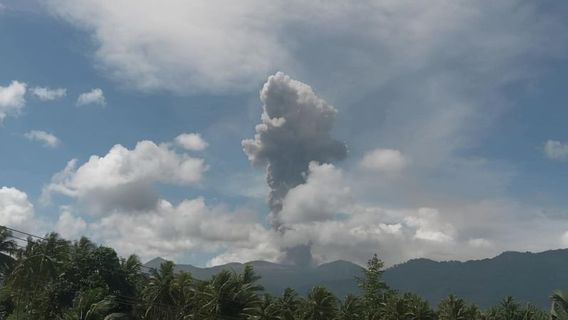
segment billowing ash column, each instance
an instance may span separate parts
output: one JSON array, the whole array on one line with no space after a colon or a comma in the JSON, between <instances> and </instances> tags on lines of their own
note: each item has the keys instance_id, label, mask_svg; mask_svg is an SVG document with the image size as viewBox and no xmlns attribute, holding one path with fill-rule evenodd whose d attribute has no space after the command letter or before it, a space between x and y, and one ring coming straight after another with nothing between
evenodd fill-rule
<instances>
[{"instance_id":1,"label":"billowing ash column","mask_svg":"<svg viewBox=\"0 0 568 320\"><path fill-rule=\"evenodd\" d=\"M243 148L249 159L255 165L266 166L267 182L271 190L268 199L270 210L270 224L277 230L285 232L286 226L282 225L279 214L282 210L283 200L290 189L305 183L310 161L325 163L346 158L347 150L345 144L332 138L330 132L334 126L337 110L315 94L310 86L292 79L283 73L279 72L274 75L270 76L260 92L260 98L263 104L263 111L261 117L261 123L256 126L256 133L254 139L247 139L242 141Z\"/></svg>"}]
</instances>

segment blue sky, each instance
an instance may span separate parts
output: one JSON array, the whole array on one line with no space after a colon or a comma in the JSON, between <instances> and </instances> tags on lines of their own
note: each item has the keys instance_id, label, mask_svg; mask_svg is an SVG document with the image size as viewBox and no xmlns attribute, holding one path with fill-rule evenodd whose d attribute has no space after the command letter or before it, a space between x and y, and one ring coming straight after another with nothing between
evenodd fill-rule
<instances>
[{"instance_id":1,"label":"blue sky","mask_svg":"<svg viewBox=\"0 0 568 320\"><path fill-rule=\"evenodd\" d=\"M505 250L537 251L568 246L568 202L563 192L568 186L568 138L566 102L567 5L556 2L503 1L498 3L437 0L427 4L384 1L362 1L357 4L247 1L238 3L136 1L103 2L87 0L2 1L0 8L0 140L0 223L39 234L54 230L71 239L86 235L125 254L135 253L147 260L157 255L199 265L259 259L287 262L289 249L308 245L314 264L344 258L361 264L376 251L391 265L410 258L465 259L488 257ZM276 166L281 156L293 162L288 175L302 180L287 185L281 212L267 205L266 165ZM319 101L333 110L332 127L321 132L314 129L327 113L315 113L314 118L286 118L291 109L318 110ZM346 157L328 157L320 146L332 140L347 147ZM34 94L36 88L66 90L52 101ZM260 120L262 111L281 110L286 123L281 127L276 118ZM260 151L243 151L242 140L256 138ZM281 103L295 94L309 102ZM90 98L79 104L79 95L91 92ZM191 135L195 139L183 144L181 134ZM267 133L256 127L260 122L269 128ZM275 141L295 142L270 145Z\"/></svg>"}]
</instances>

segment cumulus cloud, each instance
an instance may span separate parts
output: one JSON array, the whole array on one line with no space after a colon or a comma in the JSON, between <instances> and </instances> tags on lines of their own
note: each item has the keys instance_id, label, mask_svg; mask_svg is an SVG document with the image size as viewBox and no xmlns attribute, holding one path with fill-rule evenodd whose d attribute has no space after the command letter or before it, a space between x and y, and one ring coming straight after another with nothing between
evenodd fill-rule
<instances>
[{"instance_id":1,"label":"cumulus cloud","mask_svg":"<svg viewBox=\"0 0 568 320\"><path fill-rule=\"evenodd\" d=\"M438 209L428 208L404 209L387 209L362 204L351 191L349 179L345 179L343 171L330 164L319 164L312 162L305 182L290 190L283 202L284 206L280 214L286 232L279 232L275 230L258 230L255 238L256 242L251 241L229 247L227 251L212 259L209 263L214 265L235 261L245 261L261 258L279 262L301 264L329 262L338 259L347 259L363 265L371 254L378 251L383 259L390 265L412 257L421 256L442 259L447 259L453 256L457 247L468 248L468 253L480 256L494 252L494 248L479 246L476 241L470 242L470 238L456 239L456 226L441 215Z\"/></svg>"},{"instance_id":2,"label":"cumulus cloud","mask_svg":"<svg viewBox=\"0 0 568 320\"><path fill-rule=\"evenodd\" d=\"M484 257L498 252L494 247L480 246L478 242L454 238L454 226L444 222L440 227L436 223L441 219L436 209L427 208L390 210L378 207L368 207L352 204L344 209L345 215L340 219L322 219L315 221L300 221L288 224L289 229L284 233L271 230L258 230L248 242L228 247L227 251L220 254L211 260L209 264L214 265L237 261L244 262L260 258L272 261L288 263L295 262L303 257L305 261L299 260L300 264L329 262L340 259L345 259L363 265L373 253L378 253L388 266L416 257L427 257L441 260L476 257ZM459 247L462 251L456 252Z\"/></svg>"},{"instance_id":3,"label":"cumulus cloud","mask_svg":"<svg viewBox=\"0 0 568 320\"><path fill-rule=\"evenodd\" d=\"M178 153L167 144L156 144L151 141L141 141L131 150L121 145L114 145L105 156L91 156L88 161L79 166L77 159L69 161L65 169L53 176L51 182L44 189L42 198L47 201L52 193L56 193L77 199L88 206L94 214L119 208L125 210L141 210L154 207L158 203L158 198L152 186L156 183L161 183L185 186L199 184L207 167L202 159Z\"/></svg>"},{"instance_id":4,"label":"cumulus cloud","mask_svg":"<svg viewBox=\"0 0 568 320\"><path fill-rule=\"evenodd\" d=\"M373 171L391 173L395 173L400 171L408 165L408 161L399 150L387 149L376 149L365 154L360 164L365 168Z\"/></svg>"},{"instance_id":5,"label":"cumulus cloud","mask_svg":"<svg viewBox=\"0 0 568 320\"><path fill-rule=\"evenodd\" d=\"M350 189L346 187L343 181L342 172L330 164L320 164L312 162L309 167L308 175L306 183L297 186L290 190L283 201L283 209L280 214L282 221L287 225L302 222L307 222L331 220L336 220L350 202Z\"/></svg>"},{"instance_id":6,"label":"cumulus cloud","mask_svg":"<svg viewBox=\"0 0 568 320\"><path fill-rule=\"evenodd\" d=\"M293 79L278 71L275 75L270 76L260 92L260 98L264 105L260 124L256 126L256 133L254 139L247 139L242 141L244 151L252 163L259 166L266 165L267 182L271 190L269 197L269 203L273 225L278 228L280 224L278 214L282 209L282 201L290 189L305 182L305 175L311 161L326 162L344 158L347 153L346 145L330 137L337 112L335 108L317 96L309 86Z\"/></svg>"},{"instance_id":7,"label":"cumulus cloud","mask_svg":"<svg viewBox=\"0 0 568 320\"><path fill-rule=\"evenodd\" d=\"M210 261L211 265L235 261L245 261L261 257L272 261L289 262L308 253L313 262L320 263L343 258L363 265L373 253L378 253L389 266L412 258L423 257L439 260L463 260L489 257L506 250L539 251L562 246L562 236L565 232L566 218L561 215L557 217L543 215L541 208L528 206L510 199L498 198L475 200L430 201L431 206L408 206L388 208L369 200L354 187L361 183L355 172L347 172L328 164L319 165L312 163L305 183L291 189L284 200L284 208L280 214L286 228L285 232L265 230L261 237L262 243L251 243L245 246L233 246ZM290 256L290 251L297 248L309 249Z\"/></svg>"},{"instance_id":8,"label":"cumulus cloud","mask_svg":"<svg viewBox=\"0 0 568 320\"><path fill-rule=\"evenodd\" d=\"M453 240L452 234L453 232L453 227L449 224L439 219L439 214L438 210L430 208L420 208L415 216L406 217L405 221L407 225L415 227L416 229L414 236L417 239L441 242L449 242Z\"/></svg>"},{"instance_id":9,"label":"cumulus cloud","mask_svg":"<svg viewBox=\"0 0 568 320\"><path fill-rule=\"evenodd\" d=\"M46 147L51 148L55 148L59 146L61 142L60 141L56 136L50 133L43 131L37 130L33 130L24 134L25 138L26 138L31 141L36 141L40 142Z\"/></svg>"},{"instance_id":10,"label":"cumulus cloud","mask_svg":"<svg viewBox=\"0 0 568 320\"><path fill-rule=\"evenodd\" d=\"M467 259L488 257L505 250L541 250L562 245L562 236L566 231L564 218L556 222L543 220L537 213L539 208L528 209L512 201L485 201L441 207L387 208L366 203L353 192L353 185L358 182L347 177L348 173L330 164L319 164L311 162L305 182L290 190L284 200L284 208L281 215L286 227L285 233L263 226L256 221L256 213L244 208L231 210L222 205L211 206L202 198L186 199L175 205L164 199L158 199L155 206L140 210L116 209L96 218L87 228L87 232L96 239L117 248L121 254L136 253L147 259L159 256L179 259L184 252L204 252L215 255L207 264L214 265L237 261L242 262L260 259L277 262L320 263L341 259L346 259L363 265L372 253L378 252L389 266L415 257L426 257L441 260ZM83 229L82 222L67 214L59 219Z\"/></svg>"},{"instance_id":11,"label":"cumulus cloud","mask_svg":"<svg viewBox=\"0 0 568 320\"><path fill-rule=\"evenodd\" d=\"M30 231L34 216L34 207L30 202L26 193L12 187L0 187L0 225L6 226L17 229Z\"/></svg>"},{"instance_id":12,"label":"cumulus cloud","mask_svg":"<svg viewBox=\"0 0 568 320\"><path fill-rule=\"evenodd\" d=\"M259 77L265 75L274 67L274 63L283 63L287 58L286 51L282 49L279 39L272 31L277 28L280 6L260 1L248 1L218 6L206 1L185 2L167 1L158 6L152 1L133 1L124 3L125 6L109 3L104 4L97 1L83 1L51 0L47 2L55 13L81 28L94 32L98 47L96 57L108 73L116 79L142 89L165 89L179 92L229 90L252 87ZM140 21L139 16L149 17L151 21ZM271 15L275 20L267 19Z\"/></svg>"},{"instance_id":13,"label":"cumulus cloud","mask_svg":"<svg viewBox=\"0 0 568 320\"><path fill-rule=\"evenodd\" d=\"M188 251L216 252L229 246L240 247L245 247L255 240L255 234L267 232L263 227L254 222L255 214L242 210L232 211L222 206L212 207L207 205L203 198L185 199L176 206L162 198L154 209L137 212L131 212L125 211L117 212L101 218L90 226L90 230L100 240L110 244L122 253L136 253L145 258L152 258L157 256L174 257Z\"/></svg>"},{"instance_id":14,"label":"cumulus cloud","mask_svg":"<svg viewBox=\"0 0 568 320\"><path fill-rule=\"evenodd\" d=\"M320 219L316 221L299 221L287 224L288 230L284 233L269 230L259 231L250 242L228 247L227 251L210 260L210 264L220 264L235 261L244 262L260 258L272 261L289 262L288 249L309 245L311 256L316 263L330 262L339 259L344 259L363 265L373 253L378 253L388 266L406 261L413 258L422 257L440 260L462 260L486 258L507 250L528 251L540 251L564 246L566 219L552 221L537 215L538 208L527 208L514 203L494 202L483 201L457 207L431 208L426 207L389 209L377 206L365 205L356 199L342 206L342 218ZM330 207L329 212L338 212ZM491 225L486 221L493 221Z\"/></svg>"},{"instance_id":15,"label":"cumulus cloud","mask_svg":"<svg viewBox=\"0 0 568 320\"><path fill-rule=\"evenodd\" d=\"M557 246L565 220L553 220L540 210L508 199L506 191L515 172L509 165L487 159L464 158L472 146L491 133L492 124L513 104L499 91L506 85L539 75L533 68L544 57L560 53L564 56L566 28L562 13L543 10L536 4L519 0L484 2L437 0L430 2L366 0L346 5L339 1L322 2L290 1L246 1L220 7L208 1L164 1L157 5L151 1L48 0L54 13L92 34L96 46L95 58L107 75L119 82L143 90L168 90L183 94L187 93L251 89L272 70L283 69L314 85L327 100L341 106L349 118L353 150L369 150L369 140L374 145L392 145L403 150L402 158L412 162L413 174L384 182L375 175L342 173L353 198L352 208L338 209L327 203L326 215L317 214L317 219L291 219L284 234L268 230L252 233L256 241L239 242L214 259L212 263L258 259L280 260L285 249L310 243L315 258L322 262L340 258L363 263L376 250L391 264L416 256L446 259L483 257L505 249L538 250ZM255 139L245 141L244 146L251 161L259 165L271 164L272 156L262 154L281 151L289 120L265 112L257 129ZM269 179L273 199L285 201L287 190L298 188L313 192L308 163L313 160L323 163L336 159L305 159L301 170L293 157L290 180ZM282 106L296 86L274 79L270 95L276 106ZM398 168L392 157L371 157L368 168ZM281 153L283 164L285 155L305 153L296 151ZM271 210L278 211L279 201L272 201ZM151 23L139 20L140 16L150 17ZM295 203L304 200L297 194Z\"/></svg>"},{"instance_id":16,"label":"cumulus cloud","mask_svg":"<svg viewBox=\"0 0 568 320\"><path fill-rule=\"evenodd\" d=\"M59 216L58 220L55 226L55 230L63 237L67 239L77 239L84 235L87 228L87 223L80 217L75 216L68 208L64 208L64 209Z\"/></svg>"},{"instance_id":17,"label":"cumulus cloud","mask_svg":"<svg viewBox=\"0 0 568 320\"><path fill-rule=\"evenodd\" d=\"M24 107L26 102L25 100L26 88L28 86L24 83L16 81L12 81L8 86L0 86L0 125L7 116L17 116L21 111Z\"/></svg>"},{"instance_id":18,"label":"cumulus cloud","mask_svg":"<svg viewBox=\"0 0 568 320\"><path fill-rule=\"evenodd\" d=\"M203 150L207 148L208 144L201 136L200 134L194 133L185 133L181 134L175 138L175 142L180 146L185 149L191 151L199 151Z\"/></svg>"},{"instance_id":19,"label":"cumulus cloud","mask_svg":"<svg viewBox=\"0 0 568 320\"><path fill-rule=\"evenodd\" d=\"M233 262L239 262L243 263L257 260L261 260L275 262L280 262L285 260L282 248L279 244L282 244L281 234L273 230L259 229L250 235L249 242L238 246L227 246L227 250L219 254L206 263L209 266L221 265Z\"/></svg>"},{"instance_id":20,"label":"cumulus cloud","mask_svg":"<svg viewBox=\"0 0 568 320\"><path fill-rule=\"evenodd\" d=\"M347 259L362 264L366 261L373 252L378 252L388 265L402 261L411 256L428 256L438 258L450 251L448 247L452 247L456 243L432 241L421 236L424 231L412 223L407 223L406 219L419 216L417 210L386 210L381 208L365 207L352 207L345 219L320 221L312 223L302 223L291 226L291 230L284 235L286 241L292 243L299 241L310 243L313 257L318 262L332 261L338 259ZM432 234L437 230L431 230Z\"/></svg>"},{"instance_id":21,"label":"cumulus cloud","mask_svg":"<svg viewBox=\"0 0 568 320\"><path fill-rule=\"evenodd\" d=\"M102 106L106 105L106 100L103 91L99 88L95 88L88 92L87 92L80 94L76 102L77 106L82 106L92 104L94 104Z\"/></svg>"},{"instance_id":22,"label":"cumulus cloud","mask_svg":"<svg viewBox=\"0 0 568 320\"><path fill-rule=\"evenodd\" d=\"M389 210L377 207L362 206L353 199L342 171L332 165L312 163L306 182L290 190L286 198L282 218L286 222L287 232L282 232L257 224L254 213L243 209L232 211L223 206L209 207L203 198L187 199L176 205L160 198L157 206L151 209L139 211L116 211L102 217L89 226L89 232L96 238L115 247L123 254L134 252L146 258L158 256L177 257L184 251L218 253L207 265L216 265L235 261L244 262L259 259L278 262L304 264L314 262L320 263L340 259L347 259L363 265L372 253L378 251L389 265L400 262L410 257L425 256L436 258L449 258L460 245L485 253L494 251L454 238L455 227L444 219L436 209L424 208L401 210ZM129 232L124 232L124 226L129 226ZM296 215L295 210L301 211L302 215Z\"/></svg>"},{"instance_id":23,"label":"cumulus cloud","mask_svg":"<svg viewBox=\"0 0 568 320\"><path fill-rule=\"evenodd\" d=\"M45 87L35 87L31 89L31 92L34 96L43 101L51 101L59 99L65 97L67 93L67 89L63 88L59 88L53 89Z\"/></svg>"},{"instance_id":24,"label":"cumulus cloud","mask_svg":"<svg viewBox=\"0 0 568 320\"><path fill-rule=\"evenodd\" d=\"M311 163L309 174L305 183L291 189L285 199L281 216L287 229L281 236L272 236L273 246L283 253L276 258L284 262L298 260L298 255L290 254L290 249L300 248L307 249L296 252L300 257L307 253L317 262L325 262L337 259L348 259L363 264L373 252L380 251L381 256L390 264L399 262L413 254L438 258L448 257L457 245L472 245L454 238L456 227L436 209L430 208L402 209L386 209L365 204L352 191L350 184L357 183L345 178L343 171L329 164Z\"/></svg>"},{"instance_id":25,"label":"cumulus cloud","mask_svg":"<svg viewBox=\"0 0 568 320\"><path fill-rule=\"evenodd\" d=\"M544 148L544 152L547 158L558 161L564 161L568 160L568 144L553 140L549 140L545 143Z\"/></svg>"}]
</instances>

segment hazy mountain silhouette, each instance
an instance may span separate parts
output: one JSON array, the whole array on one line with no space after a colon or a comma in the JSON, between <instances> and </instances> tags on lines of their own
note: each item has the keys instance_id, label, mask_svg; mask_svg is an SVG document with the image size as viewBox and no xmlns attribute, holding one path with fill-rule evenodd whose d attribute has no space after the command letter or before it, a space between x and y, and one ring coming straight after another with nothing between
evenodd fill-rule
<instances>
[{"instance_id":1,"label":"hazy mountain silhouette","mask_svg":"<svg viewBox=\"0 0 568 320\"><path fill-rule=\"evenodd\" d=\"M262 277L260 283L264 286L266 291L275 295L280 295L285 288L290 287L296 289L300 294L304 294L312 287L316 285L320 285L326 287L339 296L344 296L349 293L356 293L358 290L354 277L361 275L362 268L355 264L345 261L337 261L325 264L315 267L303 267L279 264L263 261L253 261L248 263L254 267L255 272ZM195 278L203 280L208 278L224 269L232 270L236 272L241 272L245 264L237 263L229 263L231 264L222 265L209 268L201 268L190 265L176 265L176 270L190 272ZM156 258L146 263L146 266L156 268L165 260L160 258Z\"/></svg>"},{"instance_id":2,"label":"hazy mountain silhouette","mask_svg":"<svg viewBox=\"0 0 568 320\"><path fill-rule=\"evenodd\" d=\"M414 259L387 269L384 276L388 285L398 290L414 292L426 298L434 305L451 293L484 307L494 305L510 294L519 301L535 303L544 307L548 305L548 298L554 289L568 288L568 248L535 253L505 252L491 259L473 260L464 262L452 261L438 262L427 259ZM321 285L326 287L340 297L359 291L354 277L361 276L362 267L347 261L337 261L314 267L302 267L272 263L264 261L252 261L250 263L258 274L262 276L261 283L270 294L279 295L285 287L295 288L301 294L305 294L312 286ZM189 271L196 279L206 279L225 268L239 273L245 265L238 263L232 263L209 268L201 268L188 265L176 265L177 270ZM158 257L145 265L149 267L158 267L164 260Z\"/></svg>"},{"instance_id":3,"label":"hazy mountain silhouette","mask_svg":"<svg viewBox=\"0 0 568 320\"><path fill-rule=\"evenodd\" d=\"M520 301L530 302L543 306L549 305L548 299L553 290L560 288L568 288L568 249L562 249L535 253L505 252L491 259L475 260L464 262L437 262L426 259L415 259L389 269L385 274L385 279L391 286L403 291L412 291L424 296L432 303L436 303L442 298L452 293L484 307L495 304L503 298L509 295Z\"/></svg>"}]
</instances>

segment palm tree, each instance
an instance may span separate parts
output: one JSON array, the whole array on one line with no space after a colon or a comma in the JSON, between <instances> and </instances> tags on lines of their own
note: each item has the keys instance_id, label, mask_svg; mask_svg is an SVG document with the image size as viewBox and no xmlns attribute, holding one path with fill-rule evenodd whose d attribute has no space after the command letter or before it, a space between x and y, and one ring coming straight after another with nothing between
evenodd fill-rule
<instances>
[{"instance_id":1,"label":"palm tree","mask_svg":"<svg viewBox=\"0 0 568 320\"><path fill-rule=\"evenodd\" d=\"M127 259L122 259L121 262L121 267L127 276L127 278L138 278L139 275L142 268L142 264L138 256L134 255L130 255Z\"/></svg>"},{"instance_id":2,"label":"palm tree","mask_svg":"<svg viewBox=\"0 0 568 320\"><path fill-rule=\"evenodd\" d=\"M283 293L281 297L275 303L277 307L279 313L282 320L294 320L298 318L299 311L302 303L302 301L298 296L297 292L293 289L289 288L286 288Z\"/></svg>"},{"instance_id":3,"label":"palm tree","mask_svg":"<svg viewBox=\"0 0 568 320\"><path fill-rule=\"evenodd\" d=\"M236 273L224 270L212 277L207 284L202 288L201 295L198 299L202 303L198 311L199 319L248 319L258 316L262 304L262 300L258 296L258 292L263 288L255 283L260 278L255 275L251 265L246 265L242 274L238 275Z\"/></svg>"},{"instance_id":4,"label":"palm tree","mask_svg":"<svg viewBox=\"0 0 568 320\"><path fill-rule=\"evenodd\" d=\"M237 277L236 281L238 284L238 289L235 295L236 300L240 302L243 308L239 315L242 317L246 318L256 316L260 309L262 302L258 295L264 288L256 282L262 278L256 274L250 264L246 264L241 274Z\"/></svg>"},{"instance_id":5,"label":"palm tree","mask_svg":"<svg viewBox=\"0 0 568 320\"><path fill-rule=\"evenodd\" d=\"M233 300L236 283L235 282L231 272L224 270L211 278L207 286L201 291L205 299L202 301L200 311L201 315L200 317L204 319L217 319L223 317L236 317L239 312L239 307Z\"/></svg>"},{"instance_id":6,"label":"palm tree","mask_svg":"<svg viewBox=\"0 0 568 320\"><path fill-rule=\"evenodd\" d=\"M524 307L514 301L513 297L507 297L501 301L498 305L491 308L484 313L480 318L490 320L546 320L550 317L542 310L533 305L528 304Z\"/></svg>"},{"instance_id":7,"label":"palm tree","mask_svg":"<svg viewBox=\"0 0 568 320\"><path fill-rule=\"evenodd\" d=\"M333 319L337 313L337 300L330 291L323 287L317 287L312 288L309 293L303 307L303 320L326 320Z\"/></svg>"},{"instance_id":8,"label":"palm tree","mask_svg":"<svg viewBox=\"0 0 568 320\"><path fill-rule=\"evenodd\" d=\"M63 305L57 301L61 297L55 293L68 284L60 278L64 273L64 266L68 262L69 254L69 242L60 238L56 233L49 234L40 241L33 241L29 238L27 247L17 253L18 260L7 281L7 286L10 288L11 294L14 299L16 309L21 310L25 310L25 313L35 319L53 319L60 312Z\"/></svg>"},{"instance_id":9,"label":"palm tree","mask_svg":"<svg viewBox=\"0 0 568 320\"><path fill-rule=\"evenodd\" d=\"M405 293L403 297L406 303L407 309L406 320L435 320L435 313L430 307L427 301L423 299L417 295L412 293Z\"/></svg>"},{"instance_id":10,"label":"palm tree","mask_svg":"<svg viewBox=\"0 0 568 320\"><path fill-rule=\"evenodd\" d=\"M0 227L0 277L4 277L8 272L12 266L14 262L14 255L17 250L17 246L14 240L11 240L12 235L11 231L4 227Z\"/></svg>"},{"instance_id":11,"label":"palm tree","mask_svg":"<svg viewBox=\"0 0 568 320\"><path fill-rule=\"evenodd\" d=\"M500 310L500 317L504 320L514 320L518 317L517 315L521 312L519 304L515 302L513 298L509 295L508 297L501 301L499 308Z\"/></svg>"},{"instance_id":12,"label":"palm tree","mask_svg":"<svg viewBox=\"0 0 568 320\"><path fill-rule=\"evenodd\" d=\"M143 298L146 304L146 310L144 314L144 319L153 319L162 314L164 309L172 311L175 301L171 290L174 279L174 263L170 261L166 261L160 265L160 269L158 270L152 269L147 283L142 293Z\"/></svg>"},{"instance_id":13,"label":"palm tree","mask_svg":"<svg viewBox=\"0 0 568 320\"><path fill-rule=\"evenodd\" d=\"M249 319L258 320L281 320L283 319L281 315L277 304L274 298L268 294L265 294L263 298L257 315Z\"/></svg>"},{"instance_id":14,"label":"palm tree","mask_svg":"<svg viewBox=\"0 0 568 320\"><path fill-rule=\"evenodd\" d=\"M351 295L347 295L343 302L341 304L338 313L337 320L356 320L363 319L364 315L364 307L361 300L357 296Z\"/></svg>"},{"instance_id":15,"label":"palm tree","mask_svg":"<svg viewBox=\"0 0 568 320\"><path fill-rule=\"evenodd\" d=\"M552 300L550 314L552 320L568 320L568 291L557 290L552 293L551 300Z\"/></svg>"},{"instance_id":16,"label":"palm tree","mask_svg":"<svg viewBox=\"0 0 568 320\"><path fill-rule=\"evenodd\" d=\"M379 319L384 320L402 320L406 319L407 313L409 313L406 302L403 298L395 294L387 296L385 301L381 303L380 314Z\"/></svg>"},{"instance_id":17,"label":"palm tree","mask_svg":"<svg viewBox=\"0 0 568 320\"><path fill-rule=\"evenodd\" d=\"M171 284L171 292L178 315L180 319L185 315L191 314L194 310L195 299L196 293L194 285L194 280L190 273L186 272L180 272L175 274L174 278Z\"/></svg>"},{"instance_id":18,"label":"palm tree","mask_svg":"<svg viewBox=\"0 0 568 320\"><path fill-rule=\"evenodd\" d=\"M65 311L60 318L62 320L92 320L123 319L127 319L127 314L118 312L114 312L119 305L114 296L105 296L105 290L101 288L97 288L81 292L74 300L73 306Z\"/></svg>"},{"instance_id":19,"label":"palm tree","mask_svg":"<svg viewBox=\"0 0 568 320\"><path fill-rule=\"evenodd\" d=\"M531 304L528 304L526 308L522 311L520 319L525 320L547 320L550 318L548 314L546 312L539 308Z\"/></svg>"},{"instance_id":20,"label":"palm tree","mask_svg":"<svg viewBox=\"0 0 568 320\"><path fill-rule=\"evenodd\" d=\"M126 259L121 259L120 271L121 270L125 284L122 293L130 297L135 298L142 289L142 283L145 277L145 276L141 271L143 265L140 261L137 255L131 255Z\"/></svg>"},{"instance_id":21,"label":"palm tree","mask_svg":"<svg viewBox=\"0 0 568 320\"><path fill-rule=\"evenodd\" d=\"M438 307L438 320L466 320L475 319L477 311L477 309L473 307L468 306L463 299L455 297L454 295L450 295L449 297L441 301Z\"/></svg>"},{"instance_id":22,"label":"palm tree","mask_svg":"<svg viewBox=\"0 0 568 320\"><path fill-rule=\"evenodd\" d=\"M26 248L18 253L18 261L8 280L9 284L13 287L18 289L27 290L37 289L38 285L44 285L49 281L58 277L61 268L68 259L69 247L69 243L61 238L53 232L40 241L35 241L29 240Z\"/></svg>"}]
</instances>

